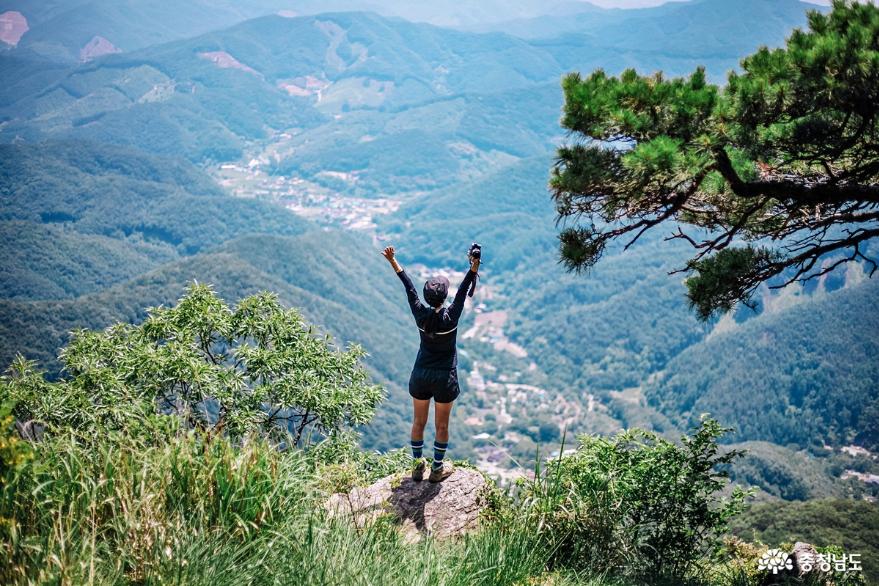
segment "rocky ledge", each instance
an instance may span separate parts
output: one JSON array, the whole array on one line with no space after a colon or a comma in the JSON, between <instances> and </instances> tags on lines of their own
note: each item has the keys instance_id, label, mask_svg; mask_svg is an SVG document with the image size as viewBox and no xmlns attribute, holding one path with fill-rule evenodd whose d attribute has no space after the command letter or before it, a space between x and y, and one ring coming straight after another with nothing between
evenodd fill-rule
<instances>
[{"instance_id":1,"label":"rocky ledge","mask_svg":"<svg viewBox=\"0 0 879 586\"><path fill-rule=\"evenodd\" d=\"M441 483L431 483L426 480L418 482L399 474L386 477L367 487L356 488L349 493L332 495L326 505L331 514L350 516L357 525L361 526L384 514L391 514L397 519L407 540L416 541L427 535L437 538L443 538L463 534L477 527L480 513L485 503L484 494L489 482L476 470L458 467L453 474Z\"/></svg>"}]
</instances>

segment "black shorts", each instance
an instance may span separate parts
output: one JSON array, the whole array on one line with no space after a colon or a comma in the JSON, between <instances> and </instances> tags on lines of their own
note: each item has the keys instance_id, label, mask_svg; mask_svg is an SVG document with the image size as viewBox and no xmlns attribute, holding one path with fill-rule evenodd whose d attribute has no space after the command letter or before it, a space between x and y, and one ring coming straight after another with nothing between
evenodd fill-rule
<instances>
[{"instance_id":1,"label":"black shorts","mask_svg":"<svg viewBox=\"0 0 879 586\"><path fill-rule=\"evenodd\" d=\"M409 382L409 393L414 399L427 400L432 398L438 403L451 403L457 398L460 392L456 368L451 370L440 370L420 368L416 367L412 371Z\"/></svg>"}]
</instances>

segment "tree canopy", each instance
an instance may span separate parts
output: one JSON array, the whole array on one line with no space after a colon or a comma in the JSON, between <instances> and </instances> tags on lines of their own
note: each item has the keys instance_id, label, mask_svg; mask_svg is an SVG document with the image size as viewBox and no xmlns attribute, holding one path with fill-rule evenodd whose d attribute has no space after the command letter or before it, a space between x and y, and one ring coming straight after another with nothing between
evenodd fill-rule
<instances>
[{"instance_id":1,"label":"tree canopy","mask_svg":"<svg viewBox=\"0 0 879 586\"><path fill-rule=\"evenodd\" d=\"M631 245L646 231L663 223L672 227L668 239L683 239L693 247L694 255L681 270L687 273L688 300L703 319L748 301L764 281L776 287L814 279L849 261L865 262L872 276L878 265L865 251L866 243L879 234L879 6L835 0L830 13L810 12L808 31L795 30L782 49L762 48L741 62L741 72L731 72L724 88L709 83L701 67L688 78L667 79L660 73L645 77L630 69L615 78L598 69L585 79L575 72L564 79L565 107L562 122L575 140L559 148L550 183L561 227L560 246L562 262L577 271L594 267L612 240Z\"/></svg>"},{"instance_id":2,"label":"tree canopy","mask_svg":"<svg viewBox=\"0 0 879 586\"><path fill-rule=\"evenodd\" d=\"M346 426L368 423L384 394L380 387L370 384L368 373L360 362L365 352L355 345L345 351L335 348L328 338L306 323L296 309L284 309L273 294L263 293L245 298L232 310L206 286L194 284L176 306L151 309L148 318L140 325L119 324L102 331L79 330L61 354L66 378L49 383L27 362L19 358L0 381L0 399L16 405L16 416L23 421L34 420L52 427L72 427L90 430L111 430L141 425L156 416L180 416L187 426L238 437L250 433L291 432L295 444L310 427L327 434Z\"/></svg>"}]
</instances>

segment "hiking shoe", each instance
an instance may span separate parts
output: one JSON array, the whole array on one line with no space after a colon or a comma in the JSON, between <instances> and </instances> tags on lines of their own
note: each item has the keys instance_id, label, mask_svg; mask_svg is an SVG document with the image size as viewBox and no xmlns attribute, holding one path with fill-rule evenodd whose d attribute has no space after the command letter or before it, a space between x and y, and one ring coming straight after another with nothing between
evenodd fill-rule
<instances>
[{"instance_id":1,"label":"hiking shoe","mask_svg":"<svg viewBox=\"0 0 879 586\"><path fill-rule=\"evenodd\" d=\"M424 458L420 458L413 463L412 474L412 479L415 481L419 481L423 480L426 467L426 462Z\"/></svg>"},{"instance_id":2,"label":"hiking shoe","mask_svg":"<svg viewBox=\"0 0 879 586\"><path fill-rule=\"evenodd\" d=\"M429 481L433 483L441 482L450 476L454 472L453 465L444 463L441 467L437 468L432 467L429 477Z\"/></svg>"}]
</instances>

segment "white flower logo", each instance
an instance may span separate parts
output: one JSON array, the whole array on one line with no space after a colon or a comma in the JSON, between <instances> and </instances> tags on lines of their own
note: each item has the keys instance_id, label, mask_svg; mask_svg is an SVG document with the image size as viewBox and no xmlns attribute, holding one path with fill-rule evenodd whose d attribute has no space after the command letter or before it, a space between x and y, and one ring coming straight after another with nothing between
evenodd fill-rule
<instances>
[{"instance_id":1,"label":"white flower logo","mask_svg":"<svg viewBox=\"0 0 879 586\"><path fill-rule=\"evenodd\" d=\"M777 549L770 549L760 559L758 567L759 570L771 570L772 574L777 574L781 569L792 570L793 566L792 561L787 553Z\"/></svg>"}]
</instances>

